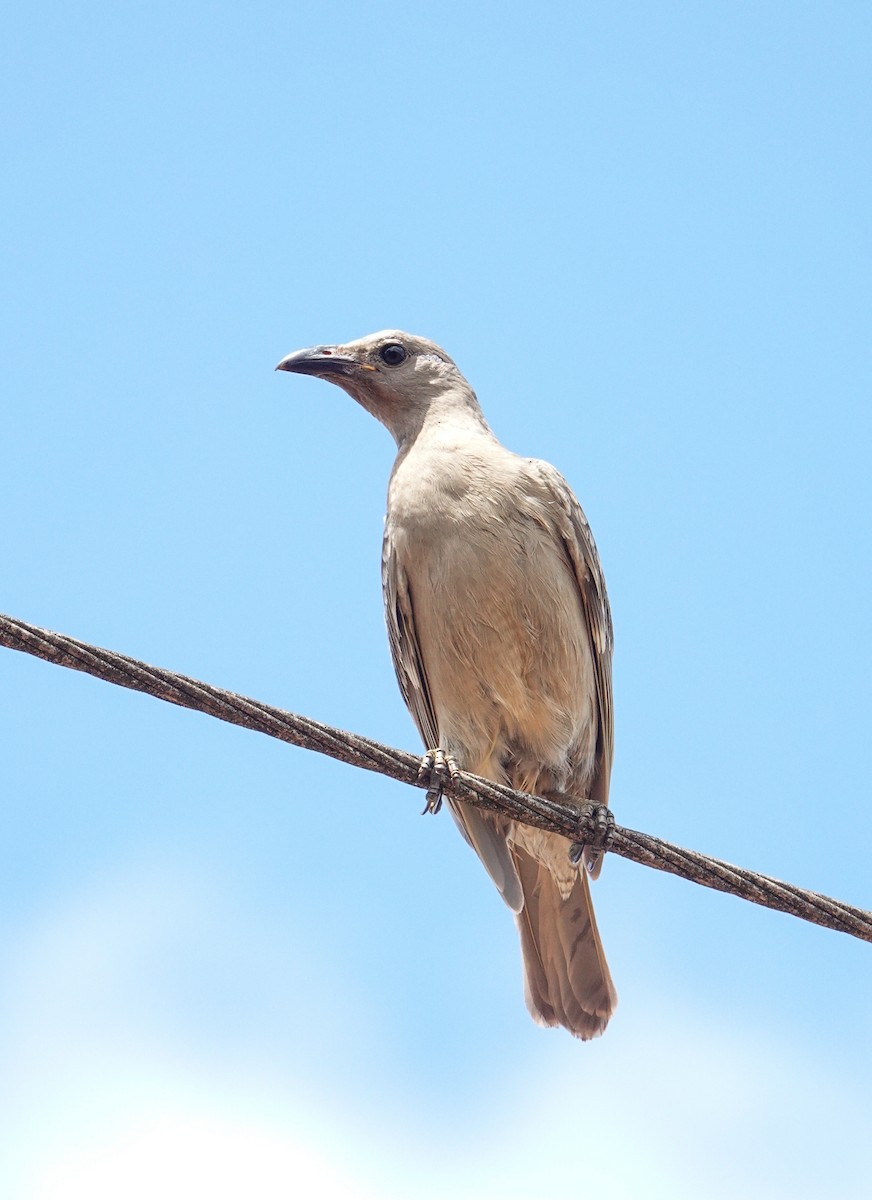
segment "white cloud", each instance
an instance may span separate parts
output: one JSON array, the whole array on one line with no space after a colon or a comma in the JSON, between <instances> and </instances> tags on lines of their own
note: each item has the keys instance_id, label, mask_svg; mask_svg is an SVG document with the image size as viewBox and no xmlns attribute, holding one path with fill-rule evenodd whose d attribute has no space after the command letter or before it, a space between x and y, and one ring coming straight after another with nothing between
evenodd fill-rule
<instances>
[{"instance_id":1,"label":"white cloud","mask_svg":"<svg viewBox=\"0 0 872 1200\"><path fill-rule=\"evenodd\" d=\"M208 1117L184 1110L142 1115L119 1133L105 1138L94 1128L81 1146L63 1151L47 1164L37 1166L27 1191L37 1200L152 1200L186 1200L207 1195L212 1200L237 1200L241 1197L255 1197L259 1200L286 1200L293 1195L315 1200L368 1200L376 1196L326 1158L321 1148L308 1146L282 1130L247 1124L237 1118Z\"/></svg>"},{"instance_id":2,"label":"white cloud","mask_svg":"<svg viewBox=\"0 0 872 1200\"><path fill-rule=\"evenodd\" d=\"M208 990L182 996L182 1022L164 997L191 945L203 943L221 953L232 914L208 881L154 862L105 878L19 933L17 952L9 955L0 1051L4 1140L0 1193L11 1200L226 1197L397 1198L523 1198L540 1195L596 1195L598 1200L763 1197L769 1200L830 1194L860 1200L872 1166L864 1125L865 1098L853 1083L788 1039L764 1039L750 1023L653 1005L626 1007L605 1038L585 1046L557 1033L527 1029L517 1045L507 1042L497 1077L485 1063L475 1094L434 1098L424 1085L410 1100L409 1078L429 1078L400 1056L361 993L348 1001L347 1029L334 1034L335 1014L318 1006L336 990L325 977L310 1006L287 1011L287 1043L278 1047L271 1012L256 1004L243 1012L267 1012L267 1027L241 1031L236 1015L201 1044L186 1023ZM276 977L275 935L267 930L221 971L249 970L259 986ZM168 959L170 970L155 993L152 975ZM361 1103L361 1077L370 1081L371 1103Z\"/></svg>"}]
</instances>

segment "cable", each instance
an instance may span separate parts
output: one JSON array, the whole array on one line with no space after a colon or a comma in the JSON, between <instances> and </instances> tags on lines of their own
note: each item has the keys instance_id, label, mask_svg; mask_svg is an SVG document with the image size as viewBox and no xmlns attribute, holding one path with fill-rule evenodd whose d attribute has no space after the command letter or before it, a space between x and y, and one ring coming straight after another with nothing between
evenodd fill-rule
<instances>
[{"instance_id":1,"label":"cable","mask_svg":"<svg viewBox=\"0 0 872 1200\"><path fill-rule=\"evenodd\" d=\"M0 646L28 653L37 657L276 738L414 786L427 787L419 776L420 757L205 683L0 614ZM633 861L807 920L872 943L872 913L833 899L671 844L659 838L599 820L601 812L591 806L580 810L568 804L515 791L503 785L463 772L445 788L454 798L508 815L515 820L562 834L574 843L598 846Z\"/></svg>"}]
</instances>

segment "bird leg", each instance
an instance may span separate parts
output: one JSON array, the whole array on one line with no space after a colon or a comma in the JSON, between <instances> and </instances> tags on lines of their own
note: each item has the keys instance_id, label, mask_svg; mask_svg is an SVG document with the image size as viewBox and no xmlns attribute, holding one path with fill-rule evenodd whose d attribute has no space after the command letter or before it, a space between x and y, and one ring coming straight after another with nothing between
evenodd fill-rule
<instances>
[{"instance_id":1,"label":"bird leg","mask_svg":"<svg viewBox=\"0 0 872 1200\"><path fill-rule=\"evenodd\" d=\"M569 854L570 859L576 866L584 858L589 870L598 872L598 864L602 854L607 850L615 829L615 820L611 811L606 806L588 802L577 806L579 810L578 832L583 836L570 845Z\"/></svg>"},{"instance_id":2,"label":"bird leg","mask_svg":"<svg viewBox=\"0 0 872 1200\"><path fill-rule=\"evenodd\" d=\"M429 813L436 814L441 808L444 790L449 784L459 776L460 772L454 757L440 748L428 750L422 758L418 773L418 781L427 784L426 803L422 815Z\"/></svg>"}]
</instances>

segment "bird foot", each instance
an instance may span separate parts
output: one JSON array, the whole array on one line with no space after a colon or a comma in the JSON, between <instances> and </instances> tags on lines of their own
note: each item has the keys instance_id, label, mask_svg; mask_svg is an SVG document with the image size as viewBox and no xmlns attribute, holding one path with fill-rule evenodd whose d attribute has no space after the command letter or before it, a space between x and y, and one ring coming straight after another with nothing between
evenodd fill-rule
<instances>
[{"instance_id":1,"label":"bird foot","mask_svg":"<svg viewBox=\"0 0 872 1200\"><path fill-rule=\"evenodd\" d=\"M615 820L611 811L606 806L590 803L578 805L579 810L578 831L581 837L570 845L569 856L574 865L578 865L584 857L587 864L593 869L603 853L608 849L615 829Z\"/></svg>"},{"instance_id":2,"label":"bird foot","mask_svg":"<svg viewBox=\"0 0 872 1200\"><path fill-rule=\"evenodd\" d=\"M418 773L418 780L428 785L425 807L422 814L436 814L440 810L445 789L454 780L459 776L460 772L454 757L440 748L428 750L422 759Z\"/></svg>"}]
</instances>

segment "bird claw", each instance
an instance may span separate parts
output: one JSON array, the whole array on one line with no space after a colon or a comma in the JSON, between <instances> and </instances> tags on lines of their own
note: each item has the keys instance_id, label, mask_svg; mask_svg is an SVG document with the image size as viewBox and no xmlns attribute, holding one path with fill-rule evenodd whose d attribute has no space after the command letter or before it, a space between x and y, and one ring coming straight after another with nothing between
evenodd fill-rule
<instances>
[{"instance_id":1,"label":"bird claw","mask_svg":"<svg viewBox=\"0 0 872 1200\"><path fill-rule=\"evenodd\" d=\"M437 814L441 807L445 788L459 776L460 772L454 757L440 748L428 750L422 759L418 773L418 781L428 785L425 807L422 814Z\"/></svg>"},{"instance_id":2,"label":"bird claw","mask_svg":"<svg viewBox=\"0 0 872 1200\"><path fill-rule=\"evenodd\" d=\"M610 809L603 805L588 803L579 807L579 831L584 833L583 839L572 843L569 849L569 856L572 863L577 866L588 851L589 866L594 864L609 847L615 828L615 819Z\"/></svg>"}]
</instances>

